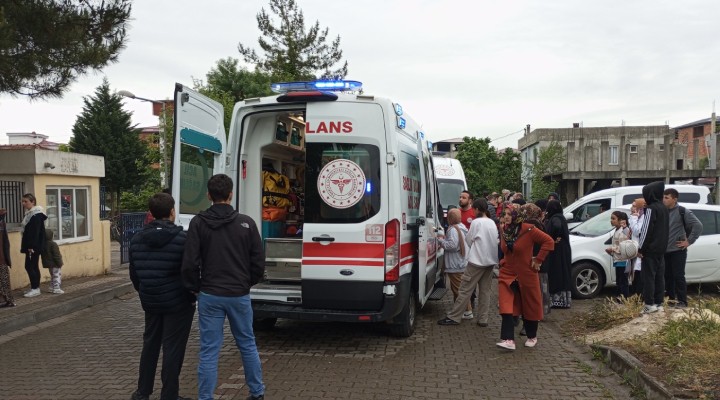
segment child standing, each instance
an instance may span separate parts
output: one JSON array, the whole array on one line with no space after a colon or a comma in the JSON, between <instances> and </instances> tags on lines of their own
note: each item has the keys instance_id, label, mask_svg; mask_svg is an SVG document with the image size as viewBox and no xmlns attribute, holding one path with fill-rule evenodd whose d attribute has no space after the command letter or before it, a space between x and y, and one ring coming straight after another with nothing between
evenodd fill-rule
<instances>
[{"instance_id":1,"label":"child standing","mask_svg":"<svg viewBox=\"0 0 720 400\"><path fill-rule=\"evenodd\" d=\"M620 242L631 239L631 233L628 227L628 217L626 213L621 211L614 211L611 216L611 224L615 229L613 233L611 247L606 248L606 252L613 257L613 265L616 275L616 282L617 286L618 300L629 297L628 266L628 260L622 260L620 256Z\"/></svg>"},{"instance_id":2,"label":"child standing","mask_svg":"<svg viewBox=\"0 0 720 400\"><path fill-rule=\"evenodd\" d=\"M50 229L45 229L46 240L46 244L42 254L42 263L43 267L48 269L51 276L51 282L48 291L55 294L63 294L64 292L61 288L61 267L63 266L63 262L59 247L53 239L55 233Z\"/></svg>"}]
</instances>

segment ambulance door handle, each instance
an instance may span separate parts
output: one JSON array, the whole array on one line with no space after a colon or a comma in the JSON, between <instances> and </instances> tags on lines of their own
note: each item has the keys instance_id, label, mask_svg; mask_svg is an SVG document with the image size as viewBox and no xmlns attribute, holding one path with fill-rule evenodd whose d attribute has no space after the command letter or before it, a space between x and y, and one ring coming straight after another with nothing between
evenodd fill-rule
<instances>
[{"instance_id":1,"label":"ambulance door handle","mask_svg":"<svg viewBox=\"0 0 720 400\"><path fill-rule=\"evenodd\" d=\"M334 242L335 240L335 238L327 235L321 235L323 236L318 236L312 237L312 241L317 242Z\"/></svg>"}]
</instances>

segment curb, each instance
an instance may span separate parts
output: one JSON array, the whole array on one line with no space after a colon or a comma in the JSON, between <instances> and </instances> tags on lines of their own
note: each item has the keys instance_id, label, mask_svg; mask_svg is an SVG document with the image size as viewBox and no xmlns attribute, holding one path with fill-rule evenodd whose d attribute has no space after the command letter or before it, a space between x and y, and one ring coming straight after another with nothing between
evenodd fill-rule
<instances>
[{"instance_id":1,"label":"curb","mask_svg":"<svg viewBox=\"0 0 720 400\"><path fill-rule=\"evenodd\" d=\"M643 371L644 364L625 350L613 348L608 346L592 344L591 349L602 352L605 363L622 378L629 382L634 386L641 388L649 399L677 399L665 386L656 379Z\"/></svg>"},{"instance_id":2,"label":"curb","mask_svg":"<svg viewBox=\"0 0 720 400\"><path fill-rule=\"evenodd\" d=\"M127 294L134 291L132 283L126 282L111 288L102 290L55 304L40 308L35 311L19 314L4 322L0 327L0 336L32 326L42 322L69 314L92 306L97 305Z\"/></svg>"}]
</instances>

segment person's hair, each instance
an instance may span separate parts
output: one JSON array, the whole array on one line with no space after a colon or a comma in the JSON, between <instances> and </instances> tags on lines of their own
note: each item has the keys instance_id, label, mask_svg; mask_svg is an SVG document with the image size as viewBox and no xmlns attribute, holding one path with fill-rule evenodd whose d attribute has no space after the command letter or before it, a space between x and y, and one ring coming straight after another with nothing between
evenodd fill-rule
<instances>
[{"instance_id":1,"label":"person's hair","mask_svg":"<svg viewBox=\"0 0 720 400\"><path fill-rule=\"evenodd\" d=\"M455 208L448 210L447 215L448 223L449 225L453 225L457 224L461 222L461 213L459 209Z\"/></svg>"},{"instance_id":2,"label":"person's hair","mask_svg":"<svg viewBox=\"0 0 720 400\"><path fill-rule=\"evenodd\" d=\"M36 205L36 197L31 193L27 193L23 195L22 198L27 199L32 203L35 205Z\"/></svg>"},{"instance_id":3,"label":"person's hair","mask_svg":"<svg viewBox=\"0 0 720 400\"><path fill-rule=\"evenodd\" d=\"M536 204L542 211L546 211L547 206L549 201L548 199L539 199L534 202L535 206Z\"/></svg>"},{"instance_id":4,"label":"person's hair","mask_svg":"<svg viewBox=\"0 0 720 400\"><path fill-rule=\"evenodd\" d=\"M148 204L148 208L155 219L159 220L169 218L172 210L175 206L175 202L174 198L170 195L166 193L161 192L154 195L149 199Z\"/></svg>"},{"instance_id":5,"label":"person's hair","mask_svg":"<svg viewBox=\"0 0 720 400\"><path fill-rule=\"evenodd\" d=\"M546 214L546 218L550 219L549 218L556 214L561 214L562 216L563 209L561 204L559 200L548 200L545 208Z\"/></svg>"},{"instance_id":6,"label":"person's hair","mask_svg":"<svg viewBox=\"0 0 720 400\"><path fill-rule=\"evenodd\" d=\"M627 223L629 219L627 214L624 212L619 210L617 211L612 212L612 215L616 216L617 219L621 221L626 221Z\"/></svg>"},{"instance_id":7,"label":"person's hair","mask_svg":"<svg viewBox=\"0 0 720 400\"><path fill-rule=\"evenodd\" d=\"M669 189L665 189L663 193L665 195L670 195L673 199L677 199L679 196L679 194L677 190L673 188L667 188Z\"/></svg>"},{"instance_id":8,"label":"person's hair","mask_svg":"<svg viewBox=\"0 0 720 400\"><path fill-rule=\"evenodd\" d=\"M638 198L633 201L633 205L634 205L637 207L641 207L643 208L647 206L646 202L644 198Z\"/></svg>"},{"instance_id":9,"label":"person's hair","mask_svg":"<svg viewBox=\"0 0 720 400\"><path fill-rule=\"evenodd\" d=\"M468 194L469 198L469 200L473 200L474 199L474 195L469 191L468 190L464 190L460 193L464 193Z\"/></svg>"},{"instance_id":10,"label":"person's hair","mask_svg":"<svg viewBox=\"0 0 720 400\"><path fill-rule=\"evenodd\" d=\"M490 214L488 210L488 205L487 201L483 198L478 198L473 201L472 208L478 210L480 214L481 213L485 215L486 217L490 218Z\"/></svg>"},{"instance_id":11,"label":"person's hair","mask_svg":"<svg viewBox=\"0 0 720 400\"><path fill-rule=\"evenodd\" d=\"M209 179L207 185L208 192L212 201L215 202L224 201L228 200L233 189L233 184L232 179L228 176L224 174L216 174Z\"/></svg>"},{"instance_id":12,"label":"person's hair","mask_svg":"<svg viewBox=\"0 0 720 400\"><path fill-rule=\"evenodd\" d=\"M522 198L516 198L511 201L511 202L519 205L523 205L526 204L526 200L525 200Z\"/></svg>"}]
</instances>

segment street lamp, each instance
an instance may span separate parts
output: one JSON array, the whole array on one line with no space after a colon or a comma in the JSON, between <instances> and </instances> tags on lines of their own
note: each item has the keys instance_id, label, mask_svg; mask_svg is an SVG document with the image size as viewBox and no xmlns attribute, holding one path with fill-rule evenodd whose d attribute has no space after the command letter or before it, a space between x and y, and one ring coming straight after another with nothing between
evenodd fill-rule
<instances>
[{"instance_id":1,"label":"street lamp","mask_svg":"<svg viewBox=\"0 0 720 400\"><path fill-rule=\"evenodd\" d=\"M159 145L162 156L161 185L163 189L167 187L167 182L168 172L167 168L168 163L167 156L165 139L166 117L166 102L140 97L129 91L125 90L121 90L116 93L121 96L142 101L149 102L155 104L162 104L162 130L159 130Z\"/></svg>"}]
</instances>

